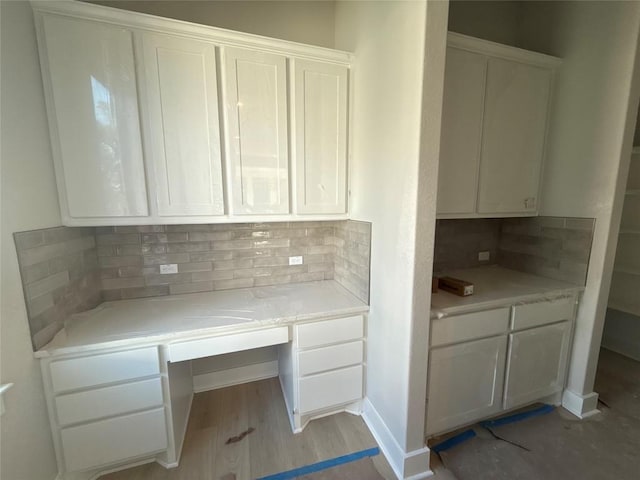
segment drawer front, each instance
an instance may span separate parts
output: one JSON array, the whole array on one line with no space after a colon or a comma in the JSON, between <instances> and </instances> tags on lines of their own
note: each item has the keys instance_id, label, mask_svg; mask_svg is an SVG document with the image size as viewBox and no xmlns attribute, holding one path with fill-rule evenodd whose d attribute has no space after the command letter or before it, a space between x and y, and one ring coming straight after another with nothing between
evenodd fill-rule
<instances>
[{"instance_id":1,"label":"drawer front","mask_svg":"<svg viewBox=\"0 0 640 480\"><path fill-rule=\"evenodd\" d=\"M161 378L154 378L148 380L112 386L59 396L55 398L56 411L59 425L63 426L75 423L83 422L111 416L121 415L127 413L162 406L163 400Z\"/></svg>"},{"instance_id":2,"label":"drawer front","mask_svg":"<svg viewBox=\"0 0 640 480\"><path fill-rule=\"evenodd\" d=\"M491 336L506 332L509 327L509 314L510 308L503 308L436 319L431 322L432 326L431 335L431 345L434 346L460 342Z\"/></svg>"},{"instance_id":3,"label":"drawer front","mask_svg":"<svg viewBox=\"0 0 640 480\"><path fill-rule=\"evenodd\" d=\"M299 411L302 414L341 405L347 403L361 399L363 390L363 369L362 365L358 365L352 367L319 374L302 378L299 381Z\"/></svg>"},{"instance_id":4,"label":"drawer front","mask_svg":"<svg viewBox=\"0 0 640 480\"><path fill-rule=\"evenodd\" d=\"M224 335L216 337L205 338L176 343L169 345L169 361L174 362L188 360L233 352L268 346L286 343L289 341L289 329L285 326L230 335Z\"/></svg>"},{"instance_id":5,"label":"drawer front","mask_svg":"<svg viewBox=\"0 0 640 480\"><path fill-rule=\"evenodd\" d=\"M51 363L50 368L53 391L59 392L128 380L159 374L160 370L158 351L156 347L145 348L57 361Z\"/></svg>"},{"instance_id":6,"label":"drawer front","mask_svg":"<svg viewBox=\"0 0 640 480\"><path fill-rule=\"evenodd\" d=\"M354 316L303 324L296 326L297 343L299 348L306 348L356 340L364 337L364 320L362 315Z\"/></svg>"},{"instance_id":7,"label":"drawer front","mask_svg":"<svg viewBox=\"0 0 640 480\"><path fill-rule=\"evenodd\" d=\"M61 430L61 435L66 468L70 471L84 470L109 464L161 451L167 448L167 438L164 407L153 410L119 417Z\"/></svg>"},{"instance_id":8,"label":"drawer front","mask_svg":"<svg viewBox=\"0 0 640 480\"><path fill-rule=\"evenodd\" d=\"M552 323L564 320L572 320L574 315L575 305L575 297L569 297L561 298L550 301L544 301L521 305L513 306L512 329L519 330Z\"/></svg>"},{"instance_id":9,"label":"drawer front","mask_svg":"<svg viewBox=\"0 0 640 480\"><path fill-rule=\"evenodd\" d=\"M363 341L350 342L352 343L341 344L304 351L298 353L299 370L299 374L303 376L362 363L363 359Z\"/></svg>"}]
</instances>

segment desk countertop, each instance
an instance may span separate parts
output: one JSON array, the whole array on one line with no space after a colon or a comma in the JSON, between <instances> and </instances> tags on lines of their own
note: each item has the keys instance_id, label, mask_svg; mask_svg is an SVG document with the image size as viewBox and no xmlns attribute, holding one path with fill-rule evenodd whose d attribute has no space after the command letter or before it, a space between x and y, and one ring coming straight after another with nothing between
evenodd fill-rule
<instances>
[{"instance_id":1,"label":"desk countertop","mask_svg":"<svg viewBox=\"0 0 640 480\"><path fill-rule=\"evenodd\" d=\"M65 327L50 342L34 354L39 358L63 354L79 353L104 348L168 343L207 336L232 333L329 317L362 313L370 308L335 281L320 281L304 283L169 296L130 300L106 302L92 310L74 315L66 322Z\"/></svg>"}]
</instances>

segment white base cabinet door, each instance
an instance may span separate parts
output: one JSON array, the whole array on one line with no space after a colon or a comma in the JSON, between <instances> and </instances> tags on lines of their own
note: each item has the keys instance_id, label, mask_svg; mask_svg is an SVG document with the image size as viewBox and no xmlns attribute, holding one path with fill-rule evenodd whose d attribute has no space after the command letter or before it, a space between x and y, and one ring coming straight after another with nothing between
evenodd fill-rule
<instances>
[{"instance_id":1,"label":"white base cabinet door","mask_svg":"<svg viewBox=\"0 0 640 480\"><path fill-rule=\"evenodd\" d=\"M144 71L151 155L148 159L153 180L150 184L155 195L157 214L163 216L224 215L223 181L222 174L215 45L207 42L166 35L143 33Z\"/></svg>"},{"instance_id":2,"label":"white base cabinet door","mask_svg":"<svg viewBox=\"0 0 640 480\"><path fill-rule=\"evenodd\" d=\"M446 431L500 411L502 407L502 394L507 344L507 335L505 335L444 347L431 350L428 384L427 435Z\"/></svg>"},{"instance_id":3,"label":"white base cabinet door","mask_svg":"<svg viewBox=\"0 0 640 480\"><path fill-rule=\"evenodd\" d=\"M514 333L509 335L509 351L504 400L504 408L508 409L534 401L562 390L564 385L572 323L571 321L563 322Z\"/></svg>"}]
</instances>

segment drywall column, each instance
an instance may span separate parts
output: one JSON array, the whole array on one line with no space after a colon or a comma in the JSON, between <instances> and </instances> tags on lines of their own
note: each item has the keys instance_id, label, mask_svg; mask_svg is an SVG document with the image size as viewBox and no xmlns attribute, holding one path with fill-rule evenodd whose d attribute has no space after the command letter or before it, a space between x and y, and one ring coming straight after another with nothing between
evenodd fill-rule
<instances>
[{"instance_id":1,"label":"drywall column","mask_svg":"<svg viewBox=\"0 0 640 480\"><path fill-rule=\"evenodd\" d=\"M30 3L26 1L1 1L0 6L1 30L1 140L1 268L0 383L14 382L14 387L5 394L6 411L0 419L0 477L9 480L52 480L58 474L44 396L39 362L34 359L12 232L32 229L59 226L61 222L55 183L33 19Z\"/></svg>"},{"instance_id":2,"label":"drywall column","mask_svg":"<svg viewBox=\"0 0 640 480\"><path fill-rule=\"evenodd\" d=\"M634 73L640 23L640 2L523 2L522 47L553 54L564 59L556 84L543 183L541 215L597 218L586 288L578 313L567 387L562 404L578 416L583 417L597 412L597 396L593 388L611 277L625 184L627 175L638 99L638 75Z\"/></svg>"},{"instance_id":3,"label":"drywall column","mask_svg":"<svg viewBox=\"0 0 640 480\"><path fill-rule=\"evenodd\" d=\"M432 253L427 244L422 246L428 253L416 248L416 237L430 234L433 228L433 215L428 215L418 222L418 213L428 213L435 205L419 210L418 205L429 204L435 189L423 195L421 182L434 184L435 180L424 178L436 169L439 120L438 90L424 100L433 112L425 115L429 130L423 134L421 127L422 112L423 74L433 76L433 85L440 90L444 73L443 48L446 37L447 3L378 1L366 2L338 1L336 5L336 48L355 52L355 62L353 75L354 95L352 102L352 153L351 213L354 219L372 222L371 279L371 307L368 324L367 387L364 416L395 472L401 478L421 478L429 474L428 463L429 452L423 441L429 299L429 289L425 276L431 273ZM433 43L433 66L425 65L425 40ZM435 140L435 144L421 146L421 138ZM428 19L435 35L425 34ZM421 169L421 152L428 167Z\"/></svg>"}]
</instances>

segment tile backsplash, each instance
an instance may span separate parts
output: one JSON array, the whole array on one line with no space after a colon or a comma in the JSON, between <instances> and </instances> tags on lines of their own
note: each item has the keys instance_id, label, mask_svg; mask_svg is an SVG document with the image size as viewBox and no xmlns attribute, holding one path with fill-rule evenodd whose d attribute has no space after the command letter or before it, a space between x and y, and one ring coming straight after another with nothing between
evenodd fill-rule
<instances>
[{"instance_id":1,"label":"tile backsplash","mask_svg":"<svg viewBox=\"0 0 640 480\"><path fill-rule=\"evenodd\" d=\"M334 274L333 264L335 224L331 222L308 222L294 223L275 223L221 224L123 227L97 227L96 232L97 249L104 300L112 300L209 291L331 279ZM177 273L162 274L160 265L177 264ZM303 256L302 265L289 265L289 256Z\"/></svg>"},{"instance_id":2,"label":"tile backsplash","mask_svg":"<svg viewBox=\"0 0 640 480\"><path fill-rule=\"evenodd\" d=\"M498 263L505 267L580 285L585 285L596 219L588 218L552 217L529 217L527 218L509 218L502 221L498 258Z\"/></svg>"},{"instance_id":3,"label":"tile backsplash","mask_svg":"<svg viewBox=\"0 0 640 480\"><path fill-rule=\"evenodd\" d=\"M438 220L436 226L434 261L434 273L438 274L447 270L469 268L483 265L496 264L511 269L581 285L585 284L595 225L595 220L591 218L551 217L540 216L515 218ZM477 261L479 251L489 251L491 259L486 262Z\"/></svg>"},{"instance_id":4,"label":"tile backsplash","mask_svg":"<svg viewBox=\"0 0 640 480\"><path fill-rule=\"evenodd\" d=\"M96 250L94 228L78 228L58 227L47 229L15 233L14 238L17 250L33 346L35 350L48 343L63 326L63 322L69 315L96 307L101 301L101 289Z\"/></svg>"},{"instance_id":5,"label":"tile backsplash","mask_svg":"<svg viewBox=\"0 0 640 480\"><path fill-rule=\"evenodd\" d=\"M116 300L334 279L363 301L368 303L371 223L344 221L185 225L126 226L86 228L63 227L18 233L14 235L21 272L33 345L37 349L49 342L62 327L65 319L71 314L93 308L103 301ZM302 256L302 265L289 265L289 256ZM176 273L161 273L161 265L174 265Z\"/></svg>"},{"instance_id":6,"label":"tile backsplash","mask_svg":"<svg viewBox=\"0 0 640 480\"><path fill-rule=\"evenodd\" d=\"M369 304L370 266L371 232L371 223L355 221L336 222L335 233L333 242L335 246L334 265L334 275L336 280L362 301Z\"/></svg>"},{"instance_id":7,"label":"tile backsplash","mask_svg":"<svg viewBox=\"0 0 640 480\"><path fill-rule=\"evenodd\" d=\"M437 274L451 269L470 268L483 265L495 264L497 260L502 219L457 219L455 220L437 220L435 233L434 272ZM488 251L490 256L489 261L478 261L478 253L482 251Z\"/></svg>"}]
</instances>

